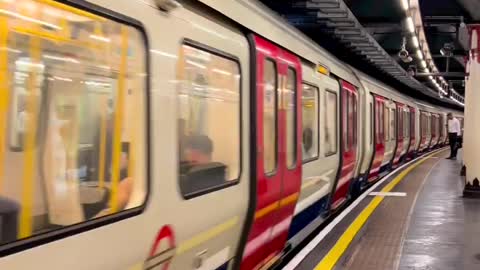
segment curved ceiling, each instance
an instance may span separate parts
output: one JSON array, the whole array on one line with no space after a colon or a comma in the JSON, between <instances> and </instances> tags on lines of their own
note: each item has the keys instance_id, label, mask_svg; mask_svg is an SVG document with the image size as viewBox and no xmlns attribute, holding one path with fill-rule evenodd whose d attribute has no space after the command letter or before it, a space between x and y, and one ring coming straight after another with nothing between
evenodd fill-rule
<instances>
[{"instance_id":1,"label":"curved ceiling","mask_svg":"<svg viewBox=\"0 0 480 270\"><path fill-rule=\"evenodd\" d=\"M421 21L426 41L430 50L428 55L431 59L426 58L428 64L436 68L435 72L422 69L420 61L416 55L416 48L412 45L405 23L406 14L402 6L401 0L364 0L360 1L350 0L288 0L284 1L272 0L260 0L266 5L278 13L325 48L344 61L378 79L411 96L437 104L458 109L463 108L448 98L438 97L444 90L437 90L429 75L441 79L435 75L442 75L445 82L444 89L451 93L451 88L460 95L464 95L465 56L467 55L468 39L465 35L464 25L480 19L480 1L474 0L412 0L408 2L420 2ZM415 76L411 77L409 83L403 78L404 74L390 73L386 76L386 72L373 62L338 38L337 32L320 20L318 16L319 9L314 7L334 6L337 4L345 4L363 28L404 71L412 67L416 72ZM413 59L411 63L404 63L398 56L404 37L407 38L406 47ZM452 56L447 58L440 51L446 44L453 45ZM476 12L471 12L474 7Z\"/></svg>"}]
</instances>

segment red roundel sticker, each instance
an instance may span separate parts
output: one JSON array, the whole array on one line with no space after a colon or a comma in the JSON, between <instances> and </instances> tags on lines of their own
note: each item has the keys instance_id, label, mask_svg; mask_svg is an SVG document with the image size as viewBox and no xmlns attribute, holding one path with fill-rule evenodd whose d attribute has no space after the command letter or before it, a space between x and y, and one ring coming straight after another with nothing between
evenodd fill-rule
<instances>
[{"instance_id":1,"label":"red roundel sticker","mask_svg":"<svg viewBox=\"0 0 480 270\"><path fill-rule=\"evenodd\" d=\"M165 225L158 232L153 244L149 255L144 265L144 269L148 270L155 269L168 270L169 265L175 254L175 238L174 233L170 225ZM161 247L164 246L164 248Z\"/></svg>"}]
</instances>

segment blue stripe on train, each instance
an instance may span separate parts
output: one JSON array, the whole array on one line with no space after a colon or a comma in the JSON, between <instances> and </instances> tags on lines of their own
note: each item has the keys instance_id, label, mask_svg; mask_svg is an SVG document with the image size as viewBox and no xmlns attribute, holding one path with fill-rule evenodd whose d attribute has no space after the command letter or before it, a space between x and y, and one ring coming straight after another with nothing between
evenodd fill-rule
<instances>
[{"instance_id":1,"label":"blue stripe on train","mask_svg":"<svg viewBox=\"0 0 480 270\"><path fill-rule=\"evenodd\" d=\"M314 203L298 214L293 218L289 232L288 240L294 236L303 229L315 219L326 212L327 203L328 195L322 198L318 201Z\"/></svg>"},{"instance_id":2,"label":"blue stripe on train","mask_svg":"<svg viewBox=\"0 0 480 270\"><path fill-rule=\"evenodd\" d=\"M228 268L228 267L230 260L226 262L221 266L215 269L216 270L227 270Z\"/></svg>"}]
</instances>

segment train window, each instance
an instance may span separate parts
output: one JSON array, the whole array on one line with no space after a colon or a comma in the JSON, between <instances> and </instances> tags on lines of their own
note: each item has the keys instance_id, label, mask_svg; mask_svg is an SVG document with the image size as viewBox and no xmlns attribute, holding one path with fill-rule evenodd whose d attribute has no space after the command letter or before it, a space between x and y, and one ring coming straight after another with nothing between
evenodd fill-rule
<instances>
[{"instance_id":1,"label":"train window","mask_svg":"<svg viewBox=\"0 0 480 270\"><path fill-rule=\"evenodd\" d=\"M349 151L351 144L351 136L352 132L351 127L351 113L352 109L350 105L351 95L349 91L345 90L343 90L345 94L345 102L342 104L345 104L346 115L346 119L344 119L344 124L343 122L344 127L343 134L343 138L344 142L343 143L344 147L344 151L347 152Z\"/></svg>"},{"instance_id":2,"label":"train window","mask_svg":"<svg viewBox=\"0 0 480 270\"><path fill-rule=\"evenodd\" d=\"M264 173L271 173L276 169L277 163L277 138L276 134L277 126L277 71L275 63L271 59L266 59L264 63L264 76L263 81L264 85L263 98L263 137L264 153L263 157L264 163Z\"/></svg>"},{"instance_id":3,"label":"train window","mask_svg":"<svg viewBox=\"0 0 480 270\"><path fill-rule=\"evenodd\" d=\"M404 129L404 138L409 137L410 131L409 132L410 127L409 122L409 113L408 111L404 111L403 121L404 125L403 123Z\"/></svg>"},{"instance_id":4,"label":"train window","mask_svg":"<svg viewBox=\"0 0 480 270\"><path fill-rule=\"evenodd\" d=\"M416 122L415 124L416 119L415 116L415 111L410 111L410 126L409 124L410 129L410 133L409 133L411 138L415 138L415 126Z\"/></svg>"},{"instance_id":5,"label":"train window","mask_svg":"<svg viewBox=\"0 0 480 270\"><path fill-rule=\"evenodd\" d=\"M324 103L325 113L325 129L324 133L325 137L325 156L329 156L337 153L337 94L334 92L326 90L326 98L324 99L325 105Z\"/></svg>"},{"instance_id":6,"label":"train window","mask_svg":"<svg viewBox=\"0 0 480 270\"><path fill-rule=\"evenodd\" d=\"M390 140L395 140L396 119L395 116L395 110L394 108L390 108Z\"/></svg>"},{"instance_id":7,"label":"train window","mask_svg":"<svg viewBox=\"0 0 480 270\"><path fill-rule=\"evenodd\" d=\"M0 113L0 141L8 135L9 145L18 152L0 151L1 168L0 209L0 245L20 239L55 230L126 210L140 209L147 195L146 116L147 70L145 41L142 33L135 28L61 3L45 1L19 0L3 6L2 21L3 37L0 41L0 57L5 65L2 75L0 99L9 103L2 103Z\"/></svg>"},{"instance_id":8,"label":"train window","mask_svg":"<svg viewBox=\"0 0 480 270\"><path fill-rule=\"evenodd\" d=\"M356 146L357 144L357 116L358 118L357 111L357 100L356 96L352 94L353 112L353 141Z\"/></svg>"},{"instance_id":9,"label":"train window","mask_svg":"<svg viewBox=\"0 0 480 270\"><path fill-rule=\"evenodd\" d=\"M296 107L297 101L296 103L297 86L296 71L292 68L289 67L287 72L286 83L285 88L283 92L286 112L286 144L287 166L289 168L294 168L296 164L297 150L296 144L297 140L296 136L297 132Z\"/></svg>"},{"instance_id":10,"label":"train window","mask_svg":"<svg viewBox=\"0 0 480 270\"><path fill-rule=\"evenodd\" d=\"M303 84L302 101L302 159L304 163L317 158L319 153L319 105L319 91L318 87L313 86L309 84Z\"/></svg>"},{"instance_id":11,"label":"train window","mask_svg":"<svg viewBox=\"0 0 480 270\"><path fill-rule=\"evenodd\" d=\"M374 115L373 114L373 103L370 103L370 144L373 144L373 132L375 127L374 126L374 122L375 120L373 119Z\"/></svg>"},{"instance_id":12,"label":"train window","mask_svg":"<svg viewBox=\"0 0 480 270\"><path fill-rule=\"evenodd\" d=\"M389 129L390 127L389 120L390 122L389 117L390 119L389 109L386 105L384 108L384 120L383 124L384 130L384 138L385 142L388 142L389 140L389 136L390 132Z\"/></svg>"},{"instance_id":13,"label":"train window","mask_svg":"<svg viewBox=\"0 0 480 270\"><path fill-rule=\"evenodd\" d=\"M182 83L177 93L177 99L179 111L178 119L179 127L178 139L179 143L179 186L184 197L189 198L206 193L236 182L239 177L240 169L240 71L238 61L229 57L213 53L187 44L182 44L178 65L177 79Z\"/></svg>"}]
</instances>

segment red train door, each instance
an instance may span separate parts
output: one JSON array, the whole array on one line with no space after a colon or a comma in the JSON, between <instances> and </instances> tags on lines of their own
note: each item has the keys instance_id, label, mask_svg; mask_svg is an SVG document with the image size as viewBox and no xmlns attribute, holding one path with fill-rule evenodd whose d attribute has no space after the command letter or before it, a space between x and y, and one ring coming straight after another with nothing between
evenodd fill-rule
<instances>
[{"instance_id":1,"label":"red train door","mask_svg":"<svg viewBox=\"0 0 480 270\"><path fill-rule=\"evenodd\" d=\"M255 48L256 66L256 84L252 106L255 106L255 136L251 137L255 140L255 163L253 167L256 171L256 203L254 219L249 231L241 265L241 269L252 269L257 268L279 257L286 243L288 232L301 185L301 88L301 66L298 58L263 39L254 35L253 40Z\"/></svg>"},{"instance_id":2,"label":"red train door","mask_svg":"<svg viewBox=\"0 0 480 270\"><path fill-rule=\"evenodd\" d=\"M405 105L401 103L397 102L396 101L397 119L397 141L395 154L393 162L393 167L396 167L401 157L401 154L404 148L404 134L403 125L404 107Z\"/></svg>"},{"instance_id":3,"label":"red train door","mask_svg":"<svg viewBox=\"0 0 480 270\"><path fill-rule=\"evenodd\" d=\"M384 112L385 100L382 96L374 95L374 113L375 117L374 124L374 139L375 147L368 179L369 183L375 181L378 177L379 172L384 155L385 149L384 123Z\"/></svg>"},{"instance_id":4,"label":"red train door","mask_svg":"<svg viewBox=\"0 0 480 270\"><path fill-rule=\"evenodd\" d=\"M345 81L341 81L341 92L340 96L341 104L341 155L341 163L335 191L333 197L331 209L336 209L346 201L352 180L353 180L357 154L357 111L358 93L356 87Z\"/></svg>"}]
</instances>

